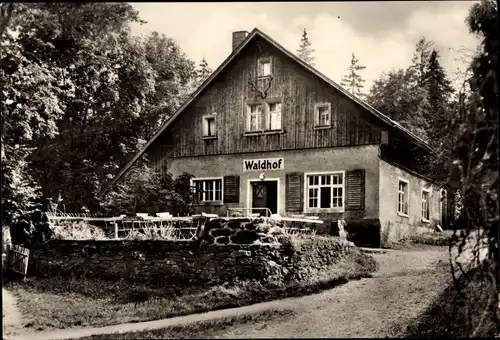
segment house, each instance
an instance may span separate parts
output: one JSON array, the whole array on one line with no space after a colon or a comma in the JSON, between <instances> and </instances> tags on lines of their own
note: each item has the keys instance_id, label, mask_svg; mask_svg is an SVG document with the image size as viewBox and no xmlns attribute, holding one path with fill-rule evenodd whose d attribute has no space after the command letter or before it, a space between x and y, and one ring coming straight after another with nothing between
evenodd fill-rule
<instances>
[{"instance_id":1,"label":"house","mask_svg":"<svg viewBox=\"0 0 500 340\"><path fill-rule=\"evenodd\" d=\"M368 221L377 226L381 242L396 239L413 232L421 232L441 223L441 189L419 173L416 158L433 152L423 140L351 94L312 67L302 61L260 30L256 29L249 33L242 31L233 33L232 53L194 93L118 174L105 189L103 194L126 173L138 158L147 153L154 165L167 164L161 171L170 171L175 177L186 171L194 176L193 185L200 190L200 211L225 215L228 208L266 208L283 216L298 214L316 215L327 221L345 219L348 225Z\"/></svg>"}]
</instances>

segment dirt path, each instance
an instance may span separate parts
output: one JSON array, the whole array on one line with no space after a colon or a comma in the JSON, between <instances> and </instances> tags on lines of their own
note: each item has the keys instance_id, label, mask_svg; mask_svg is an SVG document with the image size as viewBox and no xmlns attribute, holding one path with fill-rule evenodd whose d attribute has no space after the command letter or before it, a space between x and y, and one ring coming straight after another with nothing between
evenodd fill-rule
<instances>
[{"instance_id":1,"label":"dirt path","mask_svg":"<svg viewBox=\"0 0 500 340\"><path fill-rule=\"evenodd\" d=\"M14 296L8 291L2 288L3 314L3 339L7 336L11 336L19 332L22 326L22 318L21 314L17 308Z\"/></svg>"},{"instance_id":2,"label":"dirt path","mask_svg":"<svg viewBox=\"0 0 500 340\"><path fill-rule=\"evenodd\" d=\"M288 321L270 322L263 322L256 324L245 324L207 336L211 338L280 338L303 337L378 337L393 336L402 331L405 326L422 312L445 287L445 283L450 276L448 268L443 264L436 269L437 261L447 262L448 255L445 247L433 247L425 250L395 251L384 254L372 254L380 264L380 271L372 278L351 282L323 293L295 299L292 304L298 313Z\"/></svg>"},{"instance_id":3,"label":"dirt path","mask_svg":"<svg viewBox=\"0 0 500 340\"><path fill-rule=\"evenodd\" d=\"M92 335L141 331L148 329L159 329L171 326L178 326L200 321L215 320L245 314L257 313L272 309L293 309L297 313L289 319L239 325L226 330L202 334L207 338L279 338L302 337L383 337L398 334L409 322L417 317L446 287L446 282L451 279L448 263L448 247L426 247L422 249L389 252L385 254L371 254L379 262L380 268L374 277L350 282L319 294L267 302L244 307L178 317L161 320L94 328L84 328L32 333L16 334L18 339L63 339L83 337ZM14 339L15 335L8 338Z\"/></svg>"}]
</instances>

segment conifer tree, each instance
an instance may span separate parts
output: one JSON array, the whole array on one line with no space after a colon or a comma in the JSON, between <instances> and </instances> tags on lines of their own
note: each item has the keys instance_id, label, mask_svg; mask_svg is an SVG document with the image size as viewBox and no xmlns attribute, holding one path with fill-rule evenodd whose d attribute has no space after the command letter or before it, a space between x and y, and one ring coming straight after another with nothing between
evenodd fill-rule
<instances>
[{"instance_id":1,"label":"conifer tree","mask_svg":"<svg viewBox=\"0 0 500 340\"><path fill-rule=\"evenodd\" d=\"M365 81L358 72L366 68L366 66L359 65L358 61L359 62L354 53L352 53L351 65L348 68L348 73L342 79L340 84L349 90L353 94L358 96L362 96L361 90L364 86L363 84Z\"/></svg>"},{"instance_id":2,"label":"conifer tree","mask_svg":"<svg viewBox=\"0 0 500 340\"><path fill-rule=\"evenodd\" d=\"M315 56L314 58L313 54L315 51L315 49L311 48L311 43L308 38L306 29L304 27L304 29L298 51L298 57L310 65L312 66L316 65L314 63Z\"/></svg>"}]
</instances>

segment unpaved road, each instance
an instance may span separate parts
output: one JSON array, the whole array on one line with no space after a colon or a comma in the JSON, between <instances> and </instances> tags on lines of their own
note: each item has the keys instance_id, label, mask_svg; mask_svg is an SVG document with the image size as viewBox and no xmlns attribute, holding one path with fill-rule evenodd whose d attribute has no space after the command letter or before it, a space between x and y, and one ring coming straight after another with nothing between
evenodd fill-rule
<instances>
[{"instance_id":1,"label":"unpaved road","mask_svg":"<svg viewBox=\"0 0 500 340\"><path fill-rule=\"evenodd\" d=\"M17 308L14 296L9 292L2 287L2 299L3 321L2 327L3 329L3 339L7 336L15 334L21 327L22 318L21 314Z\"/></svg>"},{"instance_id":2,"label":"unpaved road","mask_svg":"<svg viewBox=\"0 0 500 340\"><path fill-rule=\"evenodd\" d=\"M384 254L372 254L380 264L380 270L371 278L350 282L342 286L318 294L295 299L286 303L287 308L293 307L298 313L286 321L267 322L240 325L233 328L206 335L211 338L283 338L306 337L375 337L396 336L404 327L421 313L445 288L451 277L448 264L448 247L426 247L426 249L399 251L394 251Z\"/></svg>"}]
</instances>

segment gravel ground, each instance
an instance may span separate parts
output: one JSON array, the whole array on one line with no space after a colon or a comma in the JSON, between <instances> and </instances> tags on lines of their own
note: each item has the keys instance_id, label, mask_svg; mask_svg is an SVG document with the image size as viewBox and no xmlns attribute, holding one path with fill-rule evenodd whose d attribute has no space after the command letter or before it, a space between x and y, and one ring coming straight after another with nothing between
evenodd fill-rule
<instances>
[{"instance_id":1,"label":"gravel ground","mask_svg":"<svg viewBox=\"0 0 500 340\"><path fill-rule=\"evenodd\" d=\"M426 247L426 249L403 251L397 251L373 255L380 264L380 269L373 277L351 282L323 293L295 299L293 305L297 312L295 316L285 321L267 322L240 325L230 329L206 335L211 338L280 338L303 337L375 337L398 336L412 320L418 317L445 288L451 277L449 272L447 247Z\"/></svg>"}]
</instances>

